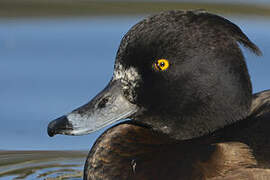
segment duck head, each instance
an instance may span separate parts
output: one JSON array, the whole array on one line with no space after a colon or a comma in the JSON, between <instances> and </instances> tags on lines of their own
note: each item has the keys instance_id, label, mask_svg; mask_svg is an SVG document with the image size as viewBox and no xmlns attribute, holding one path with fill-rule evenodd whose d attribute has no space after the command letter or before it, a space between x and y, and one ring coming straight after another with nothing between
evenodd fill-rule
<instances>
[{"instance_id":1,"label":"duck head","mask_svg":"<svg viewBox=\"0 0 270 180\"><path fill-rule=\"evenodd\" d=\"M239 43L243 45L259 55L260 51L235 24L219 16L200 11L167 11L144 19L129 30L122 40L117 53L113 76L107 87L88 103L82 106L68 114L53 121L48 125L48 133L51 137L56 134L79 135L90 133L119 120L129 118L154 130L164 133L177 140L184 140L202 136L228 125L245 118L248 114L251 102L252 90L250 79L243 55L239 47Z\"/></svg>"}]
</instances>

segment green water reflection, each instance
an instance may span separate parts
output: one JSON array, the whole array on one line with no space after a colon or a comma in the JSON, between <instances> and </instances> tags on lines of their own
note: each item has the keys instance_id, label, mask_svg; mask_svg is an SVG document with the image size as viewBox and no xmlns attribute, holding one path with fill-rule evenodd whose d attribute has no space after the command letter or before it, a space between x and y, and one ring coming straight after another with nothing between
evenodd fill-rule
<instances>
[{"instance_id":1,"label":"green water reflection","mask_svg":"<svg viewBox=\"0 0 270 180\"><path fill-rule=\"evenodd\" d=\"M0 151L0 179L44 179L48 180L69 179L82 179L83 172L82 174L83 167L87 152L79 151Z\"/></svg>"}]
</instances>

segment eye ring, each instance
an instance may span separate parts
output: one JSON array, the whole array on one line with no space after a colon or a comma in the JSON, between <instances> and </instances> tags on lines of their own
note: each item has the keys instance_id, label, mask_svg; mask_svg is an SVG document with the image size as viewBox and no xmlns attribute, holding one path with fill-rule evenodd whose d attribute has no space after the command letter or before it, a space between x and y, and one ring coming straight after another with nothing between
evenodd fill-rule
<instances>
[{"instance_id":1,"label":"eye ring","mask_svg":"<svg viewBox=\"0 0 270 180\"><path fill-rule=\"evenodd\" d=\"M154 64L154 69L158 71L164 71L169 68L170 65L168 60L164 59L161 59L157 60Z\"/></svg>"}]
</instances>

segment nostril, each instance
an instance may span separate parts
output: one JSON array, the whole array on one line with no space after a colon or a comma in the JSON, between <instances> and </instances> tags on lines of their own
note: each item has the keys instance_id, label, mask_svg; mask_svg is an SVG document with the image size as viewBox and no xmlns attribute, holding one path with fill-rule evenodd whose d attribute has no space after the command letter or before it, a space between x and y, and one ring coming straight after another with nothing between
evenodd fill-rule
<instances>
[{"instance_id":1,"label":"nostril","mask_svg":"<svg viewBox=\"0 0 270 180\"><path fill-rule=\"evenodd\" d=\"M110 98L106 97L104 98L99 102L98 107L99 108L104 108L108 102L110 100L108 99Z\"/></svg>"}]
</instances>

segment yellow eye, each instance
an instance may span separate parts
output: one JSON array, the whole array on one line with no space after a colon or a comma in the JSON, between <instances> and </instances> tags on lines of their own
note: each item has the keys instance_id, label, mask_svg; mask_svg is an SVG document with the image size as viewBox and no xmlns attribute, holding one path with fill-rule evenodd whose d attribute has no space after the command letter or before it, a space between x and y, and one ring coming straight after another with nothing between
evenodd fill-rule
<instances>
[{"instance_id":1,"label":"yellow eye","mask_svg":"<svg viewBox=\"0 0 270 180\"><path fill-rule=\"evenodd\" d=\"M167 69L168 69L169 65L169 61L165 59L161 59L157 60L154 64L154 66L155 70L159 71L163 71Z\"/></svg>"}]
</instances>

